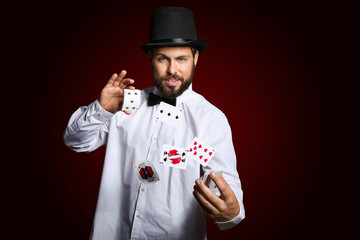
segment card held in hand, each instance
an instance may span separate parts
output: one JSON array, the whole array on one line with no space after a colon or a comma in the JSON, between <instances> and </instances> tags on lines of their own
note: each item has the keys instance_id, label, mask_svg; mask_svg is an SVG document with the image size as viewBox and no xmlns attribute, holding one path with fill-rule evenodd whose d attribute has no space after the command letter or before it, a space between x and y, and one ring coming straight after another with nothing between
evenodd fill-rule
<instances>
[{"instance_id":1,"label":"card held in hand","mask_svg":"<svg viewBox=\"0 0 360 240\"><path fill-rule=\"evenodd\" d=\"M136 90L124 89L124 96L123 105L121 110L123 111L130 110L134 110L140 107L141 93L141 91L137 89Z\"/></svg>"},{"instance_id":2,"label":"card held in hand","mask_svg":"<svg viewBox=\"0 0 360 240\"><path fill-rule=\"evenodd\" d=\"M183 114L184 115L182 110L176 107L171 105L164 102L160 102L157 112L155 116L157 120L161 121L167 124L169 124L175 127L179 126L179 124L183 118Z\"/></svg>"},{"instance_id":3,"label":"card held in hand","mask_svg":"<svg viewBox=\"0 0 360 240\"><path fill-rule=\"evenodd\" d=\"M137 177L141 184L146 185L152 183L158 182L160 180L159 177L159 176L154 166L150 160L146 160L146 161L141 162L133 165L136 172Z\"/></svg>"},{"instance_id":4,"label":"card held in hand","mask_svg":"<svg viewBox=\"0 0 360 240\"><path fill-rule=\"evenodd\" d=\"M220 196L220 192L214 181L212 180L209 173L204 174L201 178L201 179L204 183L215 195ZM220 178L222 175L222 171L215 171L215 172Z\"/></svg>"},{"instance_id":5,"label":"card held in hand","mask_svg":"<svg viewBox=\"0 0 360 240\"><path fill-rule=\"evenodd\" d=\"M182 169L186 169L187 161L186 150L178 147L176 147L169 145L164 144L163 147L162 152L159 163L166 166L168 166Z\"/></svg>"},{"instance_id":6,"label":"card held in hand","mask_svg":"<svg viewBox=\"0 0 360 240\"><path fill-rule=\"evenodd\" d=\"M215 153L215 150L210 146L205 143L196 137L195 137L190 148L189 147L190 156L204 166L207 166L210 160L211 160Z\"/></svg>"}]
</instances>

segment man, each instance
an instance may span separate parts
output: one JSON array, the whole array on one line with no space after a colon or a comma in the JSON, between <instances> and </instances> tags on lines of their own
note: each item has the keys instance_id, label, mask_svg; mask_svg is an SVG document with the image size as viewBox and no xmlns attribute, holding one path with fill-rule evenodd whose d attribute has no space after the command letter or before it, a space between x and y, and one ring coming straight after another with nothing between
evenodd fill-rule
<instances>
[{"instance_id":1,"label":"man","mask_svg":"<svg viewBox=\"0 0 360 240\"><path fill-rule=\"evenodd\" d=\"M195 68L199 59L199 55L207 46L207 41L197 39L193 15L189 9L175 7L156 9L153 14L151 26L149 43L140 46L148 54L152 68L155 86L141 91L141 100L139 108L131 111L121 111L123 105L125 89L134 90L134 80L126 77L126 70L122 71L118 74L113 74L101 92L100 98L88 106L79 108L71 117L64 135L66 145L76 151L81 152L92 151L105 143L107 147L92 235L91 239L206 239L205 222L205 213L216 221L220 229L232 228L245 217L240 180L236 168L236 158L232 142L231 130L224 114L203 97L192 90L192 81ZM163 154L162 149L165 144L184 148L190 145L195 137L205 142L215 149L216 153L205 167L194 160L188 160L186 169L170 167L160 164L159 160ZM173 108L182 112L183 116L175 127L155 118L159 108L159 102L167 102L173 104ZM159 181L146 185L139 181L133 166L145 160L151 163L153 168L143 169L142 178L151 177L154 173L158 174ZM198 178L208 173L222 195L217 196ZM222 171L222 175L213 174L216 171ZM172 153L178 155L177 150Z\"/></svg>"}]
</instances>

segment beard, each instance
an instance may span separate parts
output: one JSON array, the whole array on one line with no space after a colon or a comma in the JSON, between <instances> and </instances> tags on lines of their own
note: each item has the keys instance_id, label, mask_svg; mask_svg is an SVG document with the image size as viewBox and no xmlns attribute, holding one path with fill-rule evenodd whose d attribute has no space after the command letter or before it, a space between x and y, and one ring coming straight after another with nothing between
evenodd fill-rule
<instances>
[{"instance_id":1,"label":"beard","mask_svg":"<svg viewBox=\"0 0 360 240\"><path fill-rule=\"evenodd\" d=\"M179 96L185 91L188 89L192 82L195 68L194 67L189 78L185 79L181 77L176 74L168 74L164 76L155 77L153 72L153 77L154 83L162 97L169 98L175 98ZM171 78L173 78L180 81L181 83L180 87L176 90L176 86L167 86L164 81Z\"/></svg>"}]
</instances>

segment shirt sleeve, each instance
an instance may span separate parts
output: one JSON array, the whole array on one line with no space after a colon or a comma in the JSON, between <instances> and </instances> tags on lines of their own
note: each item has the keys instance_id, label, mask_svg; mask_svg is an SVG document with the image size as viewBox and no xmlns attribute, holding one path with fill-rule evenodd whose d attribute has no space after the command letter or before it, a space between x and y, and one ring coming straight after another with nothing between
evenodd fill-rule
<instances>
[{"instance_id":1,"label":"shirt sleeve","mask_svg":"<svg viewBox=\"0 0 360 240\"><path fill-rule=\"evenodd\" d=\"M73 113L69 121L64 133L64 141L66 146L77 152L88 152L92 151L105 144L108 134L109 124L110 120L115 114L109 112L102 108L98 100L96 100L88 106L81 107Z\"/></svg>"},{"instance_id":2,"label":"shirt sleeve","mask_svg":"<svg viewBox=\"0 0 360 240\"><path fill-rule=\"evenodd\" d=\"M241 182L237 170L237 161L232 139L231 129L226 117L223 113L219 111L212 111L208 113L204 121L204 127L202 130L200 139L204 139L205 142L214 148L216 152L214 156L206 167L203 167L204 174L214 171L222 171L223 176L226 181L233 191L238 201L240 209L239 215L230 221L222 222L215 222L221 230L232 228L245 218L245 211L243 203L243 192L241 186Z\"/></svg>"},{"instance_id":3,"label":"shirt sleeve","mask_svg":"<svg viewBox=\"0 0 360 240\"><path fill-rule=\"evenodd\" d=\"M220 230L224 230L229 229L233 227L239 223L239 222L243 220L245 216L242 212L244 209L240 207L240 211L238 215L233 219L228 221L223 222L215 221ZM243 207L242 203L241 206Z\"/></svg>"}]
</instances>

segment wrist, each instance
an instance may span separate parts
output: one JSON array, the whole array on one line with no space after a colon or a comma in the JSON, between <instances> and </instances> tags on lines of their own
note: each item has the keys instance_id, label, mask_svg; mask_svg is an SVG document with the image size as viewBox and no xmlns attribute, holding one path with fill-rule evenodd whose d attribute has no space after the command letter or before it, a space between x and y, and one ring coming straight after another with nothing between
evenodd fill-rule
<instances>
[{"instance_id":1,"label":"wrist","mask_svg":"<svg viewBox=\"0 0 360 240\"><path fill-rule=\"evenodd\" d=\"M98 100L98 103L102 110L103 110L109 113L114 114L118 111L113 109L110 107L110 106L101 101L100 97Z\"/></svg>"}]
</instances>

